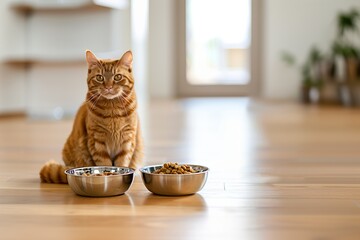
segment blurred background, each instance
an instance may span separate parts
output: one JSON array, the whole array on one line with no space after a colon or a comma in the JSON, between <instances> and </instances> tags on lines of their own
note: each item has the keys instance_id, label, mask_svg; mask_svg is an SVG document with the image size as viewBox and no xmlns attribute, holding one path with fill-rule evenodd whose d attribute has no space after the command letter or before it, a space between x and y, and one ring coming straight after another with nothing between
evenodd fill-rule
<instances>
[{"instance_id":1,"label":"blurred background","mask_svg":"<svg viewBox=\"0 0 360 240\"><path fill-rule=\"evenodd\" d=\"M315 104L335 104L343 106L357 106L359 102L358 78L360 73L358 49L359 45L359 16L360 4L358 0L289 0L211 0L112 0L4 0L0 4L0 114L25 114L33 118L49 118L60 119L74 114L84 99L86 88L86 65L83 52L89 48L100 57L112 58L121 56L124 51L132 49L134 53L134 71L138 96L143 105L154 99L164 100L189 97L238 96L254 97L269 100L277 100Z\"/></svg>"}]
</instances>

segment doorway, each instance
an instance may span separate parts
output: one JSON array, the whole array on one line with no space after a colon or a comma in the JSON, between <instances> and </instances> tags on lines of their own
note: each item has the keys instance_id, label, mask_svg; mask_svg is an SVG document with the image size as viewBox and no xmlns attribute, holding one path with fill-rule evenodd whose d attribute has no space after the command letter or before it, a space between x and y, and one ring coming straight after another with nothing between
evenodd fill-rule
<instances>
[{"instance_id":1,"label":"doorway","mask_svg":"<svg viewBox=\"0 0 360 240\"><path fill-rule=\"evenodd\" d=\"M259 89L260 49L260 0L182 0L178 2L178 38L179 42L178 57L178 95L181 97L200 96L247 96L256 95Z\"/></svg>"}]
</instances>

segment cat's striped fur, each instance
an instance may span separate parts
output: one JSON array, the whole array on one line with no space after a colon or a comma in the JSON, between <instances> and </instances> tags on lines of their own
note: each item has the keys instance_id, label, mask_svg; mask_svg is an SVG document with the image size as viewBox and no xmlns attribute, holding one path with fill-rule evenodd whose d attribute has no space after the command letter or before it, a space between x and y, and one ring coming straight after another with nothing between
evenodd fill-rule
<instances>
[{"instance_id":1,"label":"cat's striped fur","mask_svg":"<svg viewBox=\"0 0 360 240\"><path fill-rule=\"evenodd\" d=\"M138 116L136 111L137 107L137 102L134 87L134 80L132 72L132 54L129 50L118 60L112 60L98 59L91 51L87 51L86 56L88 67L88 79L87 77L88 90L85 103L80 108L77 113L74 123L72 131L66 142L62 153L65 166L59 164L53 161L47 162L40 171L40 177L42 182L55 183L67 183L64 170L71 167L95 166L127 166L135 168L141 164L143 148Z\"/></svg>"}]
</instances>

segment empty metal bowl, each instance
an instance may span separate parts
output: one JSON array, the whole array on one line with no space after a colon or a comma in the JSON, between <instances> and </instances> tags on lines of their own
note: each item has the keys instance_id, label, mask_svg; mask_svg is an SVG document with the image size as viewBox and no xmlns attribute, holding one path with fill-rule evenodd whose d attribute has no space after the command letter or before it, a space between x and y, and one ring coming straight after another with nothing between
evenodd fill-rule
<instances>
[{"instance_id":1,"label":"empty metal bowl","mask_svg":"<svg viewBox=\"0 0 360 240\"><path fill-rule=\"evenodd\" d=\"M205 184L207 179L209 169L205 166L186 164L193 168L197 173L181 174L158 174L152 173L156 170L162 167L162 165L147 166L140 169L141 174L143 182L147 189L151 192L160 195L176 196L181 195L186 195L193 194L201 190Z\"/></svg>"},{"instance_id":2,"label":"empty metal bowl","mask_svg":"<svg viewBox=\"0 0 360 240\"><path fill-rule=\"evenodd\" d=\"M101 197L114 196L124 194L130 187L132 183L134 178L134 174L135 170L131 168L123 167L101 166L95 166L93 167L88 167L74 168L66 170L65 173L67 176L68 183L73 191L77 194L82 196ZM95 176L98 175L102 175L103 174L115 174L117 175Z\"/></svg>"}]
</instances>

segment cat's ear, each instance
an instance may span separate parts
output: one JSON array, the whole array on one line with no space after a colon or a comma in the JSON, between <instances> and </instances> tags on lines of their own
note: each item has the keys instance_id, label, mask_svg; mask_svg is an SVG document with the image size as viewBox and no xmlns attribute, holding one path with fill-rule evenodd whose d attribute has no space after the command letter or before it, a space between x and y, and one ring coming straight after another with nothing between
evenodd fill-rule
<instances>
[{"instance_id":1,"label":"cat's ear","mask_svg":"<svg viewBox=\"0 0 360 240\"><path fill-rule=\"evenodd\" d=\"M120 63L123 67L124 66L130 70L130 72L132 68L133 56L131 51L128 51L124 53L120 60Z\"/></svg>"},{"instance_id":2,"label":"cat's ear","mask_svg":"<svg viewBox=\"0 0 360 240\"><path fill-rule=\"evenodd\" d=\"M99 61L95 55L95 54L90 51L91 50L86 50L86 60L88 64L89 69L92 66L97 66L99 62Z\"/></svg>"}]
</instances>

